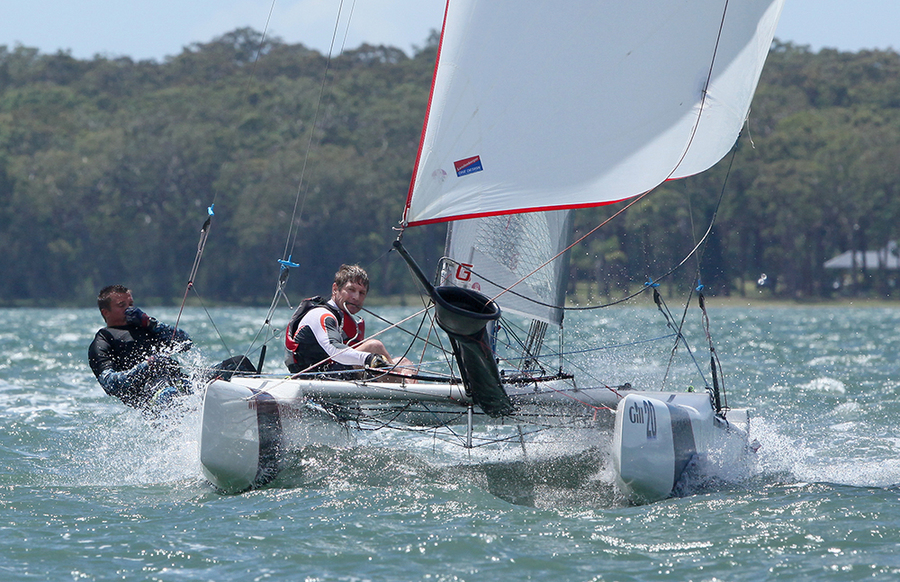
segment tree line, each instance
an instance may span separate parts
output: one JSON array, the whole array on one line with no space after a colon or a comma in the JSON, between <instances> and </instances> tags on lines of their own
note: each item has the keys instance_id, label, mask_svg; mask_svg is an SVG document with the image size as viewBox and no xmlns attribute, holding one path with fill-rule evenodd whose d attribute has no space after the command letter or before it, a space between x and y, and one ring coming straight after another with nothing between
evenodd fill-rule
<instances>
[{"instance_id":1,"label":"tree line","mask_svg":"<svg viewBox=\"0 0 900 582\"><path fill-rule=\"evenodd\" d=\"M198 249L200 229L213 206L209 236L193 286L209 302L268 304L279 278L279 258L295 261L287 287L294 298L328 291L334 270L343 262L357 262L371 271L373 296L397 296L418 290L400 258L387 254L405 199L427 102L437 45L435 34L410 55L392 47L364 45L330 59L300 44L290 44L241 28L208 42L191 45L163 62L102 57L79 61L64 52L49 55L30 48L0 46L0 243L3 253L0 301L2 305L89 305L103 285L122 281L145 298L172 303L183 295ZM572 251L572 287L587 288L596 302L618 297L656 277L680 286L700 279L711 294L745 293L766 275L766 294L806 299L841 294L892 296L897 273L862 264L852 273L825 270L823 262L842 251L879 249L898 238L900 143L900 58L894 51L841 52L774 43L744 133L732 154L707 173L664 185ZM404 240L429 273L442 249L445 229L438 225L408 230ZM613 206L577 211L576 230L583 234L620 208ZM715 218L711 232L695 254L690 253ZM683 267L663 277L689 255Z\"/></svg>"}]
</instances>

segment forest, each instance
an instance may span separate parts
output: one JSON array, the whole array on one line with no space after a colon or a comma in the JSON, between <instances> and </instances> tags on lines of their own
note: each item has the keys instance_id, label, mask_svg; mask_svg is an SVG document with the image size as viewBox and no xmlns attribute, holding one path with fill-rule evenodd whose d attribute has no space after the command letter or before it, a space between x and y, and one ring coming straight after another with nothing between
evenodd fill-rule
<instances>
[{"instance_id":1,"label":"forest","mask_svg":"<svg viewBox=\"0 0 900 582\"><path fill-rule=\"evenodd\" d=\"M192 287L205 303L268 305L278 281L281 259L295 262L286 288L293 300L327 291L340 263L358 263L370 271L373 297L394 298L417 291L416 283L391 248L412 172L437 48L436 34L410 55L393 47L364 45L331 58L297 44L288 44L250 29L238 29L206 43L196 43L162 62L103 57L79 61L66 52L47 54L22 46L0 48L0 306L92 305L101 286L121 282L136 290L143 303L177 304L186 290L209 206L214 209L207 240ZM571 286L581 301L612 302L651 280L690 290L700 279L707 295L748 295L804 300L842 296L895 298L898 271L856 260L850 269L827 269L824 262L845 251L886 249L900 237L900 55L892 51L820 51L774 42L746 126L732 153L707 173L663 185L571 251ZM445 227L437 225L407 230L403 240L428 273L443 249ZM621 209L621 204L577 211L575 233L586 233ZM709 236L692 256L690 251L712 225Z\"/></svg>"}]
</instances>

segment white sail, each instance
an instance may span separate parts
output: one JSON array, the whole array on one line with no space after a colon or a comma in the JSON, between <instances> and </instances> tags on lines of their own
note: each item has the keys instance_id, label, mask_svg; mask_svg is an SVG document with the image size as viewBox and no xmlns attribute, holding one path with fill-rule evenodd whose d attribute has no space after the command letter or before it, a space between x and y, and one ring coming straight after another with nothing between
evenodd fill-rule
<instances>
[{"instance_id":1,"label":"white sail","mask_svg":"<svg viewBox=\"0 0 900 582\"><path fill-rule=\"evenodd\" d=\"M570 241L572 228L569 210L487 217L453 222L448 231L446 255L453 261L445 265L441 283L474 289L492 298L502 294L498 300L504 309L557 325L562 321L568 258L564 252Z\"/></svg>"},{"instance_id":2,"label":"white sail","mask_svg":"<svg viewBox=\"0 0 900 582\"><path fill-rule=\"evenodd\" d=\"M409 225L501 214L591 206L622 200L646 192L666 180L701 172L716 163L731 147L745 119L784 0L585 0L560 3L524 2L516 0L450 0L447 7L431 99L403 221Z\"/></svg>"}]
</instances>

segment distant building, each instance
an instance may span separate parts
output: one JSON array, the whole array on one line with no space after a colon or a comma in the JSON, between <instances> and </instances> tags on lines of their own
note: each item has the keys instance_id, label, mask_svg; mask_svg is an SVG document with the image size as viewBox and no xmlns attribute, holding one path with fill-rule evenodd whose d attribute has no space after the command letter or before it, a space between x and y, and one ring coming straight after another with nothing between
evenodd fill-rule
<instances>
[{"instance_id":1,"label":"distant building","mask_svg":"<svg viewBox=\"0 0 900 582\"><path fill-rule=\"evenodd\" d=\"M890 241L885 247L879 250L859 251L846 251L830 259L824 263L824 268L846 270L859 269L900 270L900 249L895 241Z\"/></svg>"}]
</instances>

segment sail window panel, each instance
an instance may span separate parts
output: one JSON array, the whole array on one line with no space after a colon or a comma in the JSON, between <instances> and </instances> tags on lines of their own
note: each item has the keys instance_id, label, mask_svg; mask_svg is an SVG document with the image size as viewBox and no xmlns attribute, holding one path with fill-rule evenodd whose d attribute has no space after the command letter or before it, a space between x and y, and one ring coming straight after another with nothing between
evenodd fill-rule
<instances>
[{"instance_id":1,"label":"sail window panel","mask_svg":"<svg viewBox=\"0 0 900 582\"><path fill-rule=\"evenodd\" d=\"M474 289L497 300L504 311L508 311L556 325L561 325L568 272L568 253L564 252L571 239L572 225L569 211L548 212L489 217L453 222L449 230L446 254L454 263L444 273L442 283ZM511 292L504 292L511 287Z\"/></svg>"}]
</instances>

